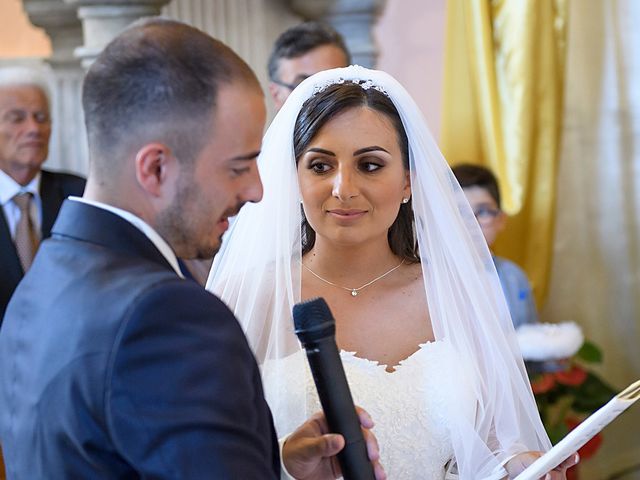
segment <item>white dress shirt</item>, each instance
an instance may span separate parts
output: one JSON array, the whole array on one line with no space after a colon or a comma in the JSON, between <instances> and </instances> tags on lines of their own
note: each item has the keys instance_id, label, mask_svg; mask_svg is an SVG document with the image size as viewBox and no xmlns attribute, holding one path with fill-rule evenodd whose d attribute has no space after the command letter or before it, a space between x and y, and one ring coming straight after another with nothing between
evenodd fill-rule
<instances>
[{"instance_id":1,"label":"white dress shirt","mask_svg":"<svg viewBox=\"0 0 640 480\"><path fill-rule=\"evenodd\" d=\"M73 196L69 196L69 200L87 204L110 212L122 218L137 228L149 239L165 258L175 271L179 277L184 278L178 263L177 257L167 242L149 225L139 217L128 211L104 203Z\"/></svg>"}]
</instances>

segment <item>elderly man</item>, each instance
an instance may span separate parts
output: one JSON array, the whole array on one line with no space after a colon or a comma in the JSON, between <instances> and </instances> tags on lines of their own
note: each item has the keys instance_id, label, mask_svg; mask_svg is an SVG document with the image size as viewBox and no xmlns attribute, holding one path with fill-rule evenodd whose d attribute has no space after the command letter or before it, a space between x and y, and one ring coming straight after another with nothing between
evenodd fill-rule
<instances>
[{"instance_id":1,"label":"elderly man","mask_svg":"<svg viewBox=\"0 0 640 480\"><path fill-rule=\"evenodd\" d=\"M41 240L48 237L63 200L68 196L82 194L85 182L82 178L69 174L48 172L40 169L47 158L51 126L47 82L39 70L21 67L0 68L0 203L2 207L0 214L0 309L0 327L7 304L17 285L30 265Z\"/></svg>"},{"instance_id":2,"label":"elderly man","mask_svg":"<svg viewBox=\"0 0 640 480\"><path fill-rule=\"evenodd\" d=\"M350 54L341 35L328 24L313 21L303 23L290 28L281 34L275 42L268 64L268 71L270 80L269 88L276 110L280 109L294 88L306 78L321 71L329 69L348 66L350 62Z\"/></svg>"},{"instance_id":3,"label":"elderly man","mask_svg":"<svg viewBox=\"0 0 640 480\"><path fill-rule=\"evenodd\" d=\"M196 29L173 21L153 19L131 26L107 46L89 69L82 89L91 165L84 198L70 198L64 204L51 233L10 302L0 338L0 433L9 478L277 479L281 469L271 416L262 392L259 369L237 321L222 302L194 282L183 278L176 258L210 258L219 246L229 218L247 202L259 202L263 191L256 164L266 115L263 95L254 73L232 50ZM342 436L326 434L326 421L316 416L291 435L283 446L283 462L293 477L309 479L333 478L332 457L345 445ZM378 457L374 439L368 434L373 459Z\"/></svg>"}]
</instances>

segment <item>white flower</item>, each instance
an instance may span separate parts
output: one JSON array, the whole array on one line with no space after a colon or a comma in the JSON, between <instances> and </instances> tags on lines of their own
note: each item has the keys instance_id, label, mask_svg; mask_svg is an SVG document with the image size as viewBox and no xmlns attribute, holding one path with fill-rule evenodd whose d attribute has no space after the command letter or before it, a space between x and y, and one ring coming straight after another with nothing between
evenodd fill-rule
<instances>
[{"instance_id":1,"label":"white flower","mask_svg":"<svg viewBox=\"0 0 640 480\"><path fill-rule=\"evenodd\" d=\"M524 359L534 361L556 360L571 357L579 350L585 340L581 328L574 322L565 322L557 324L546 323L521 325L516 332L519 345Z\"/></svg>"}]
</instances>

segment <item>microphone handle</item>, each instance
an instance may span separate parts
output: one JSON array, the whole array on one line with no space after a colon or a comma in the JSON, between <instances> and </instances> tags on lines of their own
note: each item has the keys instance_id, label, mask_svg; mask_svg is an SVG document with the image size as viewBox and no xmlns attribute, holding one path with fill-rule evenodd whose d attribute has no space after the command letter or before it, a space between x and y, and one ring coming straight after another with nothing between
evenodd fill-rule
<instances>
[{"instance_id":1,"label":"microphone handle","mask_svg":"<svg viewBox=\"0 0 640 480\"><path fill-rule=\"evenodd\" d=\"M320 401L331 432L341 434L345 440L345 447L337 456L341 467L344 480L371 480L375 478L373 467L369 459L366 446L359 419L357 415L336 344L333 335L316 341L310 342L304 345Z\"/></svg>"}]
</instances>

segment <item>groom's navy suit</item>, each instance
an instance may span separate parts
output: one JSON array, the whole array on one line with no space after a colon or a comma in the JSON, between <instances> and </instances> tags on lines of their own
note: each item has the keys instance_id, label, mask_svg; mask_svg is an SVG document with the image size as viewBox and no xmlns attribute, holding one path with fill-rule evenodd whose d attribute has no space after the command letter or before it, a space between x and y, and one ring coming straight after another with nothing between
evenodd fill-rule
<instances>
[{"instance_id":1,"label":"groom's navy suit","mask_svg":"<svg viewBox=\"0 0 640 480\"><path fill-rule=\"evenodd\" d=\"M67 199L54 226L51 238L43 243L37 257L10 301L0 335L0 436L9 477L13 479L103 479L128 478L169 479L251 479L276 478L279 473L279 460L272 420L263 395L258 367L237 321L223 303L194 282L179 278L163 255L143 233L121 217L99 208Z\"/></svg>"}]
</instances>

